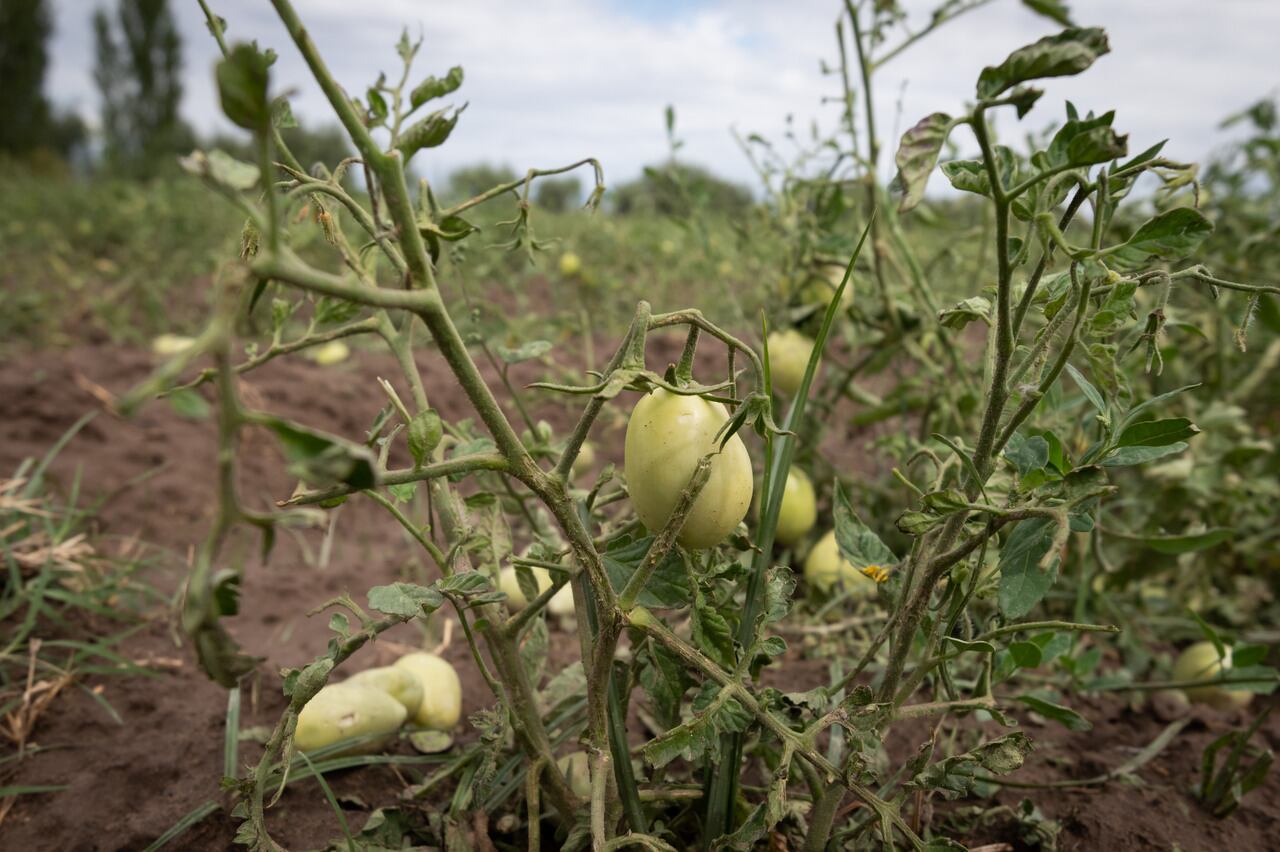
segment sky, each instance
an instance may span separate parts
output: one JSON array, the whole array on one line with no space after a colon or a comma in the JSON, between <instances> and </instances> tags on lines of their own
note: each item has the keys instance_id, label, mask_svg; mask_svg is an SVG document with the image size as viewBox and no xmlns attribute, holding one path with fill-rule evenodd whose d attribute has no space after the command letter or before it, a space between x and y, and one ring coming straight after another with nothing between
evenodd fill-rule
<instances>
[{"instance_id":1,"label":"sky","mask_svg":"<svg viewBox=\"0 0 1280 852\"><path fill-rule=\"evenodd\" d=\"M624 182L667 155L663 110L674 105L683 158L749 185L756 183L731 131L779 140L791 115L799 128L834 126L838 108L822 99L839 94L837 78L822 74L821 63L836 64L834 22L843 4L837 0L380 0L293 0L338 81L357 95L383 71L398 75L399 61L393 48L403 26L424 39L414 80L462 64L467 82L450 100L470 103L448 144L418 155L417 168L435 181L457 167L483 161L525 168L559 166L591 155L603 162L606 184ZM1020 128L1008 121L998 129L1005 137L1040 129L1061 116L1065 99L1086 111L1117 110L1116 128L1130 134L1131 152L1167 137L1166 157L1198 161L1230 138L1217 128L1221 119L1280 89L1280 2L1274 0L1068 0L1077 24L1105 26L1113 51L1081 76L1045 82L1046 94ZM1061 29L1015 0L994 0L906 50L876 75L877 115L888 173L899 134L929 112L961 112L982 66L1000 62L1011 50ZM281 54L272 74L274 91L292 90L292 108L304 123L329 122L331 113L267 0L210 0L211 8L229 22L229 40L255 40ZM109 0L54 0L55 26L47 88L54 102L93 119L98 107L93 80L92 10ZM219 110L211 72L218 55L196 0L171 0L184 39L186 87L183 115L200 132L229 129ZM917 24L942 0L905 0Z\"/></svg>"}]
</instances>

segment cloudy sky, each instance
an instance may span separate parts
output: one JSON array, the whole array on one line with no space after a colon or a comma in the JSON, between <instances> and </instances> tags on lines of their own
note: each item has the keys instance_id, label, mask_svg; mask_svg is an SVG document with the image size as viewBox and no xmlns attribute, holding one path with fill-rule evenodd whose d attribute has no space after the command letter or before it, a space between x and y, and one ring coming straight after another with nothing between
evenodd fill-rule
<instances>
[{"instance_id":1,"label":"cloudy sky","mask_svg":"<svg viewBox=\"0 0 1280 852\"><path fill-rule=\"evenodd\" d=\"M589 155L601 159L608 183L618 183L665 156L663 107L675 105L686 158L750 183L750 168L731 137L731 128L778 138L790 114L806 129L813 119L828 127L836 116L822 96L837 94L836 79L821 75L820 60L836 61L833 25L842 3L832 0L476 0L443 3L426 0L293 0L338 80L357 94L383 70L396 73L398 60L392 48L403 26L425 39L418 61L421 76L462 64L467 80L457 99L471 102L449 144L415 160L432 179L476 160L506 163L518 169L559 165ZM1221 118L1280 88L1280 1L1265 0L1068 0L1077 24L1106 26L1114 51L1081 77L1048 83L1046 95L1028 119L1031 130L1058 116L1067 98L1084 110L1117 109L1117 128L1130 134L1134 151L1167 136L1169 157L1199 159L1227 138L1216 128ZM1058 27L1011 0L994 0L903 53L878 75L878 121L887 139L929 112L960 110L981 68ZM294 110L305 122L328 120L328 109L266 0L209 0L214 10L228 20L231 40L255 39L281 53L273 82L277 89L295 89ZM109 0L54 0L56 29L48 87L55 101L92 117L97 108L92 76L91 10ZM226 128L218 112L211 72L217 54L196 0L172 0L185 39L187 84L184 114L199 131ZM939 1L906 0L920 22Z\"/></svg>"}]
</instances>

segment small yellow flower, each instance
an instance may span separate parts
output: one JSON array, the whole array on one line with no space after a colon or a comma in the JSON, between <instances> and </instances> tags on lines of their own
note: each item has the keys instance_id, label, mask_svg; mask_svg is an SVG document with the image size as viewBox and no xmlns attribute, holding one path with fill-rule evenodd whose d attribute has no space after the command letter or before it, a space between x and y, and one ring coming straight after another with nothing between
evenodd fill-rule
<instances>
[{"instance_id":1,"label":"small yellow flower","mask_svg":"<svg viewBox=\"0 0 1280 852\"><path fill-rule=\"evenodd\" d=\"M879 584L885 582L889 576L889 570L885 567L877 565L869 565L861 569L862 574Z\"/></svg>"}]
</instances>

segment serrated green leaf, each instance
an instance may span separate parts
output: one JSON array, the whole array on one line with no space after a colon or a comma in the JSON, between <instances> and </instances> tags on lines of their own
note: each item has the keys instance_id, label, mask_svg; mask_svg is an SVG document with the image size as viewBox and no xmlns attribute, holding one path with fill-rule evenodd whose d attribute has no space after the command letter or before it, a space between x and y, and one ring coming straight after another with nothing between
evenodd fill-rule
<instances>
[{"instance_id":1,"label":"serrated green leaf","mask_svg":"<svg viewBox=\"0 0 1280 852\"><path fill-rule=\"evenodd\" d=\"M685 607L692 601L679 551L673 548L663 560L637 598L637 604L652 609L668 609ZM642 562L653 540L653 536L647 536L618 548L606 551L600 556L616 592L620 593Z\"/></svg>"},{"instance_id":2,"label":"serrated green leaf","mask_svg":"<svg viewBox=\"0 0 1280 852\"><path fill-rule=\"evenodd\" d=\"M1189 207L1178 207L1160 213L1145 223L1124 243L1106 250L1105 255L1122 268L1132 269L1139 268L1154 258L1173 259L1191 254L1200 245L1213 229L1212 223L1199 211Z\"/></svg>"}]
</instances>

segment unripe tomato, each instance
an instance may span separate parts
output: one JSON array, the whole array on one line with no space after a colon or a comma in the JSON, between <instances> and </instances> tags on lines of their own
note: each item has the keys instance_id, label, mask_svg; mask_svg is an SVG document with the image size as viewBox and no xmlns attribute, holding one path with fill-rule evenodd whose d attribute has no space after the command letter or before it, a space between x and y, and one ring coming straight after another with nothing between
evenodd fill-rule
<instances>
[{"instance_id":1,"label":"unripe tomato","mask_svg":"<svg viewBox=\"0 0 1280 852\"><path fill-rule=\"evenodd\" d=\"M563 618L573 617L576 613L571 586L567 584L554 594L548 603L547 608L552 615Z\"/></svg>"},{"instance_id":2,"label":"unripe tomato","mask_svg":"<svg viewBox=\"0 0 1280 852\"><path fill-rule=\"evenodd\" d=\"M312 752L348 738L376 734L374 739L356 744L339 753L344 755L371 753L381 750L405 720L407 713L403 705L386 693L369 686L347 683L329 684L318 691L300 711L294 736L294 743L301 752Z\"/></svg>"},{"instance_id":3,"label":"unripe tomato","mask_svg":"<svg viewBox=\"0 0 1280 852\"><path fill-rule=\"evenodd\" d=\"M701 458L718 448L717 432L729 417L723 405L694 396L677 395L658 387L640 399L630 415L624 443L624 468L632 503L641 522L652 532L662 530ZM694 504L677 539L684 547L695 549L711 547L722 541L744 517L751 502L753 483L750 457L740 437L734 434L711 460L709 478Z\"/></svg>"},{"instance_id":4,"label":"unripe tomato","mask_svg":"<svg viewBox=\"0 0 1280 852\"><path fill-rule=\"evenodd\" d=\"M816 505L814 488L809 478L803 471L793 467L789 470L779 511L775 533L775 540L781 544L788 546L799 540L814 526L816 519Z\"/></svg>"},{"instance_id":5,"label":"unripe tomato","mask_svg":"<svg viewBox=\"0 0 1280 852\"><path fill-rule=\"evenodd\" d=\"M434 654L423 652L413 652L402 657L393 665L405 668L419 680L423 690L423 699L412 721L427 729L449 731L456 725L461 715L461 683L455 670L446 660Z\"/></svg>"},{"instance_id":6,"label":"unripe tomato","mask_svg":"<svg viewBox=\"0 0 1280 852\"><path fill-rule=\"evenodd\" d=\"M580 273L582 266L582 262L579 256L573 252L566 252L560 256L558 263L560 274L566 277L574 277Z\"/></svg>"},{"instance_id":7,"label":"unripe tomato","mask_svg":"<svg viewBox=\"0 0 1280 852\"><path fill-rule=\"evenodd\" d=\"M507 606L515 612L524 609L529 603L520 587L515 567L507 567L501 570L499 577L499 590L507 595ZM535 567L530 569L537 584L539 595L553 584L549 574L545 569Z\"/></svg>"},{"instance_id":8,"label":"unripe tomato","mask_svg":"<svg viewBox=\"0 0 1280 852\"><path fill-rule=\"evenodd\" d=\"M1216 678L1231 670L1232 664L1231 648L1226 647L1220 660L1216 647L1210 641L1201 641L1191 645L1181 653L1174 664L1172 677L1176 681L1192 681ZM1203 686L1184 689L1187 696L1193 702L1209 704L1220 709L1246 706L1252 699L1252 693L1230 689L1220 686Z\"/></svg>"},{"instance_id":9,"label":"unripe tomato","mask_svg":"<svg viewBox=\"0 0 1280 852\"><path fill-rule=\"evenodd\" d=\"M836 291L843 279L845 270L842 266L824 265L820 274L810 276L800 289L800 299L803 304L820 304L824 309L833 299ZM853 281L851 277L840 298L840 310L847 310L854 305Z\"/></svg>"},{"instance_id":10,"label":"unripe tomato","mask_svg":"<svg viewBox=\"0 0 1280 852\"><path fill-rule=\"evenodd\" d=\"M566 778L570 787L576 796L583 799L589 799L591 795L591 785L589 761L588 755L582 751L576 751L557 759L557 765Z\"/></svg>"},{"instance_id":11,"label":"unripe tomato","mask_svg":"<svg viewBox=\"0 0 1280 852\"><path fill-rule=\"evenodd\" d=\"M311 359L317 364L324 366L334 365L347 359L350 355L350 350L346 343L340 340L334 340L313 348L310 352Z\"/></svg>"},{"instance_id":12,"label":"unripe tomato","mask_svg":"<svg viewBox=\"0 0 1280 852\"><path fill-rule=\"evenodd\" d=\"M194 343L194 339L189 337L171 334L163 334L156 337L152 342L152 352L159 357L170 357L186 350Z\"/></svg>"},{"instance_id":13,"label":"unripe tomato","mask_svg":"<svg viewBox=\"0 0 1280 852\"><path fill-rule=\"evenodd\" d=\"M356 673L344 683L374 688L385 693L403 705L408 716L412 717L419 709L423 696L423 689L421 684L413 674L403 667L385 666L366 670Z\"/></svg>"},{"instance_id":14,"label":"unripe tomato","mask_svg":"<svg viewBox=\"0 0 1280 852\"><path fill-rule=\"evenodd\" d=\"M818 541L809 552L804 565L804 577L807 583L825 592L840 584L855 598L864 598L875 596L876 582L865 575L840 555L835 533L832 529Z\"/></svg>"},{"instance_id":15,"label":"unripe tomato","mask_svg":"<svg viewBox=\"0 0 1280 852\"><path fill-rule=\"evenodd\" d=\"M596 461L596 451L594 445L590 442L584 441L572 465L572 471L576 474L590 471L595 467Z\"/></svg>"},{"instance_id":16,"label":"unripe tomato","mask_svg":"<svg viewBox=\"0 0 1280 852\"><path fill-rule=\"evenodd\" d=\"M793 396L799 388L813 348L814 342L804 334L794 329L770 333L767 340L773 388L786 396Z\"/></svg>"}]
</instances>

